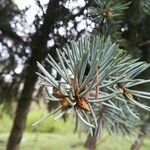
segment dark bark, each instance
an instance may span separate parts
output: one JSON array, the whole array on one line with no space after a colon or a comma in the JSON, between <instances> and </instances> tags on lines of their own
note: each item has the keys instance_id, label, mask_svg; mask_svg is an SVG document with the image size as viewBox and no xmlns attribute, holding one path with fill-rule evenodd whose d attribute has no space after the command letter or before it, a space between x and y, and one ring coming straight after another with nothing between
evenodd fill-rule
<instances>
[{"instance_id":1,"label":"dark bark","mask_svg":"<svg viewBox=\"0 0 150 150\"><path fill-rule=\"evenodd\" d=\"M85 147L89 150L95 150L96 146L96 141L97 141L95 136L92 137L91 135L88 135L87 139L85 143Z\"/></svg>"},{"instance_id":2,"label":"dark bark","mask_svg":"<svg viewBox=\"0 0 150 150\"><path fill-rule=\"evenodd\" d=\"M38 60L40 63L47 53L46 49L46 45L48 38L48 36L50 32L53 28L55 22L56 17L54 16L58 15L56 12L56 11L58 7L58 1L52 0L51 0L48 5L48 8L46 14L44 15L44 19L43 24L41 27L35 34L32 38L31 44L30 44L32 51L32 56L28 63L27 73L26 76L22 93L18 102L17 111L16 109L16 114L11 132L11 133L8 140L7 146L7 150L19 150L19 146L23 133L25 126L27 115L28 114L34 90L35 84L37 80L37 76L35 72L39 71L36 63ZM55 55L55 51L54 53L55 48L51 48L50 51L50 52L54 58Z\"/></svg>"},{"instance_id":3,"label":"dark bark","mask_svg":"<svg viewBox=\"0 0 150 150\"><path fill-rule=\"evenodd\" d=\"M145 137L146 139L146 134L145 127L141 127L140 132L137 138L134 143L131 147L131 150L140 150L140 149L144 142Z\"/></svg>"},{"instance_id":4,"label":"dark bark","mask_svg":"<svg viewBox=\"0 0 150 150\"><path fill-rule=\"evenodd\" d=\"M27 70L27 74L26 79L24 85L24 86L20 99L19 99L15 117L14 122L12 129L12 131L8 140L7 149L8 150L19 150L19 144L22 137L23 132L25 128L26 118L29 110L30 102L31 104L32 95L37 78L37 75L35 73L37 70L36 60L35 58L31 58L30 61L29 66Z\"/></svg>"},{"instance_id":5,"label":"dark bark","mask_svg":"<svg viewBox=\"0 0 150 150\"><path fill-rule=\"evenodd\" d=\"M25 81L23 90L20 99L19 99L15 117L13 125L10 136L8 140L7 146L7 150L19 150L19 146L25 127L26 120L29 109L31 102L35 84L37 79L37 75L34 73L36 72L38 68L37 69L36 61L37 61L41 62L42 60L48 52L52 55L53 59L55 56L55 48L59 47L57 46L59 45L53 45L55 46L49 50L51 51L47 51L46 48L47 41L49 37L49 33L53 32L54 26L57 21L61 19L65 19L65 16L67 16L66 11L68 12L65 8L65 7L60 8L62 7L59 4L59 0L50 0L48 6L47 10L43 17L43 24L36 32L32 37L31 39L31 43L28 45L31 47L32 51L32 56L29 62L29 67L28 67ZM68 19L72 18L70 17L76 17L73 15L69 14ZM63 45L66 41L65 38L63 43Z\"/></svg>"}]
</instances>

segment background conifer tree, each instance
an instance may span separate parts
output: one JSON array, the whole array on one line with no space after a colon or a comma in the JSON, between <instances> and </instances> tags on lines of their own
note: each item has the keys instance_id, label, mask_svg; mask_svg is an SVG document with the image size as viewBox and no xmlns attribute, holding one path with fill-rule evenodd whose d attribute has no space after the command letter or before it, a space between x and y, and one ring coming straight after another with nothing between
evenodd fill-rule
<instances>
[{"instance_id":1,"label":"background conifer tree","mask_svg":"<svg viewBox=\"0 0 150 150\"><path fill-rule=\"evenodd\" d=\"M60 106L54 112L63 109L56 119L64 115L62 114L68 113L72 108L76 116L77 127L78 125L78 120L85 124L89 133L86 145L89 149L95 149L96 139L101 136L103 127L107 128L110 133L116 133L120 132L124 134L130 134L133 129L137 124L139 117L136 106L140 107L149 111L149 107L139 102L141 99L149 99L150 94L148 92L136 91L132 89L135 86L149 82L150 80L136 79L139 74L149 67L149 65L136 59L131 58L123 51L119 48L128 48L131 43L125 44L127 40L122 38L121 31L128 30L126 26L120 27L124 23L125 11L134 4L132 2L128 3L124 2L116 1L95 0L89 9L89 16L96 24L93 34L100 35L100 38L96 37L86 38L79 40L79 43L72 42L70 47L68 46L62 50L62 52L57 51L60 64L63 69L62 71L54 60L49 55L49 59L46 59L49 63L60 75L65 80L65 84L69 85L70 89L65 89L65 87L60 85L57 80L55 80L39 63L38 65L44 76L40 73L39 75L57 90L50 94L47 86L47 94L51 97L48 99L56 102L60 101ZM144 2L138 3L141 10L143 10L143 18L145 17L148 11ZM88 64L90 67L86 76L85 77L85 71ZM70 79L70 75L67 74L69 69L74 79ZM52 113L33 124L35 125L53 113ZM110 41L118 43L118 45L111 43ZM95 90L95 93L93 97L91 95ZM135 22L139 23L141 18ZM123 114L120 117L119 111ZM118 93L115 92L118 88ZM73 80L73 86L71 81L71 80ZM113 76L114 80L111 80ZM103 95L105 99L103 101Z\"/></svg>"},{"instance_id":2,"label":"background conifer tree","mask_svg":"<svg viewBox=\"0 0 150 150\"><path fill-rule=\"evenodd\" d=\"M147 129L149 121L149 112L142 110L149 109L149 92L136 92L139 91L147 91L145 84L139 89L132 89L132 85L149 82L149 80L135 79L135 78L144 78L149 75L149 70L139 77L136 76L147 68L148 64L139 60L133 59L123 51L129 50L133 57L140 57L142 61L149 61L150 52L149 48L150 18L149 20L150 10L150 0L91 0L85 0L85 5L74 8L65 7L69 4L75 2L70 0L52 0L43 5L42 1L36 0L36 4L39 12L36 13L33 23L29 25L26 19L26 14L29 8L21 10L10 0L2 0L0 3L0 44L1 48L0 59L1 64L0 69L1 74L0 79L1 86L0 87L1 102L9 101L13 99L17 99L18 104L13 126L8 142L7 150L18 150L22 135L25 128L25 124L36 82L38 78L35 72L37 72L39 67L44 74L44 81L46 75L51 78L46 78L50 84L56 88L56 92L50 100L59 100L57 93L63 85L58 85L59 81L52 78L44 69L47 65L43 67L39 64L37 68L36 60L44 65L44 58L49 54L48 60L51 68L55 68L61 77L71 85L70 76L66 75L66 71L71 70L71 73L80 81L73 82L73 91L69 91L71 97L71 101L66 100L61 101L61 106L65 107L58 118L68 111L68 107L73 107L78 120L87 127L89 134L88 144L92 140L92 148L95 146L96 138L101 135L102 127L106 123L108 131L117 133L119 128L119 133L130 133L130 131L135 125L136 119L141 118L139 112L143 114L145 120L141 127L141 131ZM105 114L111 113L109 117L101 115L102 120L96 118L100 110L94 110L93 107L102 109L107 108ZM93 99L98 99L101 95L105 100L101 102L92 102L85 96L94 94ZM24 65L22 71L18 74L15 70L20 62ZM89 36L87 40L83 38L78 40L80 36L85 35L97 35L93 37ZM87 25L79 30L78 25L83 21ZM63 27L66 30L65 34L60 34L59 29ZM24 87L20 94L19 87L23 83ZM64 85L63 94L67 94L68 92ZM54 43L51 47L47 43L52 40ZM61 64L62 70L58 68L57 63ZM142 97L134 101L128 99ZM11 76L11 80L7 81L6 77ZM61 48L56 54L56 48ZM68 29L69 24L74 25ZM125 106L128 108L128 112L126 112ZM130 120L134 120L132 125ZM110 124L111 120L113 120L113 124ZM139 105L142 109L138 110ZM74 104L75 94L76 100ZM70 42L71 39L75 41ZM64 46L68 43L67 47ZM88 85L86 88L85 83ZM79 87L82 85L81 90Z\"/></svg>"}]
</instances>

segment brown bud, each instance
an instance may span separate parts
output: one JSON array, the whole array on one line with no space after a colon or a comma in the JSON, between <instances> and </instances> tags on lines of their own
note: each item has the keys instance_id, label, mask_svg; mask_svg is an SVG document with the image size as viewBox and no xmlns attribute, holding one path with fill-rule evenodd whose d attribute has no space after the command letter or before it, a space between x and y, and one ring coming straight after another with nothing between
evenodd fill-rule
<instances>
[{"instance_id":1,"label":"brown bud","mask_svg":"<svg viewBox=\"0 0 150 150\"><path fill-rule=\"evenodd\" d=\"M117 84L117 85L119 89L119 90L123 95L123 96L129 100L133 100L133 96L131 92L124 86L120 83Z\"/></svg>"},{"instance_id":2,"label":"brown bud","mask_svg":"<svg viewBox=\"0 0 150 150\"><path fill-rule=\"evenodd\" d=\"M112 16L112 12L108 11L110 12L107 12L107 16L110 17Z\"/></svg>"},{"instance_id":3,"label":"brown bud","mask_svg":"<svg viewBox=\"0 0 150 150\"><path fill-rule=\"evenodd\" d=\"M67 97L69 96L64 94L59 90L54 90L53 95L54 96L57 98L62 99Z\"/></svg>"},{"instance_id":4,"label":"brown bud","mask_svg":"<svg viewBox=\"0 0 150 150\"><path fill-rule=\"evenodd\" d=\"M105 10L103 10L101 14L103 17L111 17L112 16L112 12Z\"/></svg>"},{"instance_id":5,"label":"brown bud","mask_svg":"<svg viewBox=\"0 0 150 150\"><path fill-rule=\"evenodd\" d=\"M90 111L89 105L87 100L83 97L84 98L80 98L77 102L77 106L81 109L85 111Z\"/></svg>"},{"instance_id":6,"label":"brown bud","mask_svg":"<svg viewBox=\"0 0 150 150\"><path fill-rule=\"evenodd\" d=\"M106 11L102 11L102 13L101 13L103 17L106 17L107 16L107 12Z\"/></svg>"},{"instance_id":7,"label":"brown bud","mask_svg":"<svg viewBox=\"0 0 150 150\"><path fill-rule=\"evenodd\" d=\"M68 102L67 98L65 98L60 101L62 106L64 106L62 107L66 109L71 107L70 103Z\"/></svg>"}]
</instances>

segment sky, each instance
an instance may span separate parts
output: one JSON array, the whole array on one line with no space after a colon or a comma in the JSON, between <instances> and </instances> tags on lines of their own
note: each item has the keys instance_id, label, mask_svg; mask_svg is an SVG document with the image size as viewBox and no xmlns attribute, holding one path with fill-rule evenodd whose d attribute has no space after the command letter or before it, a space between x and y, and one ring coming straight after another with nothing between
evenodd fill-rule
<instances>
[{"instance_id":1,"label":"sky","mask_svg":"<svg viewBox=\"0 0 150 150\"><path fill-rule=\"evenodd\" d=\"M35 0L12 0L18 5L19 9L24 9L26 6L35 5ZM69 0L71 1L66 3L66 7L74 8L78 6L84 7L83 6L85 5L85 1L83 0L79 0L73 1L75 0ZM49 1L50 0L40 0L41 4L47 4Z\"/></svg>"},{"instance_id":2,"label":"sky","mask_svg":"<svg viewBox=\"0 0 150 150\"><path fill-rule=\"evenodd\" d=\"M34 27L33 22L35 19L35 15L37 14L40 16L42 16L43 13L42 12L39 8L36 3L36 0L13 0L18 6L19 9L25 9L25 8L30 6L30 7L26 13L26 17L27 25L25 22L24 26L21 26L18 22L17 27L15 30L19 36L21 36L25 37L25 35L28 35L30 31L31 34L35 32L35 25ZM89 32L93 32L92 31L95 26L95 25L92 21L88 19L86 20L82 18L84 16L79 16L81 17L76 17L76 21L78 21L79 22L77 26L77 31L79 32L84 29L85 29ZM86 4L85 1L86 0L69 0L65 3L65 7L68 8L69 8L70 11L75 14L76 13L80 10L76 8L78 7L82 7ZM54 33L57 32L62 36L65 36L68 29L69 31L73 25L74 24L70 21L68 24L68 27L66 28L62 26L57 30L54 29ZM54 40L52 37L47 43L48 48L49 47L52 47L54 44ZM48 0L40 0L41 5L47 4L50 1ZM16 25L15 23L14 25L12 21L12 27L16 27ZM77 33L76 31L72 31L75 36ZM87 23L92 25L87 27ZM19 20L20 18L18 17L17 19L17 17L14 19ZM40 23L39 21L39 25L41 23L42 25L42 19ZM46 11L46 6L45 8L44 6L45 10L43 11Z\"/></svg>"},{"instance_id":3,"label":"sky","mask_svg":"<svg viewBox=\"0 0 150 150\"><path fill-rule=\"evenodd\" d=\"M35 16L38 12L39 17L41 13L41 17L42 16L42 12L37 5L35 0L13 0L18 6L19 9L25 9L25 8L30 6L30 7L26 13L26 18L28 25L28 27L26 29L18 24L17 27L19 30L17 32L18 35L23 36L24 36L26 31L28 35L28 33L29 31L33 33L35 32L35 27L32 25L34 20L35 20ZM75 13L79 12L78 11L77 7L83 7L85 4L85 0L69 0L65 3L65 7L70 9L71 12L75 14ZM83 20L82 17L77 17L76 19L81 22L77 25L77 29L80 33L81 30L86 28L86 21L90 23L92 22L89 20ZM62 27L61 26L58 30L58 33L62 36L66 34L66 29ZM50 1L48 0L40 0L41 5L47 4ZM49 46L53 46L54 42L55 41L49 41L48 44ZM94 22L92 25L92 28L88 27L88 29L91 33L93 26L94 28ZM72 25L70 21L69 24L70 29ZM16 17L15 20L20 19ZM46 11L46 6L45 8L44 6L45 10L43 11ZM12 24L12 26L16 26L14 25Z\"/></svg>"},{"instance_id":4,"label":"sky","mask_svg":"<svg viewBox=\"0 0 150 150\"><path fill-rule=\"evenodd\" d=\"M26 34L27 36L29 32L32 33L36 32L35 31L35 27L33 26L33 22L38 11L39 16L43 14L37 5L35 0L13 0L17 5L20 10L24 9L27 7L29 7L28 11L26 11L26 18L27 24L23 24L25 25L23 27L20 23L14 24L12 20L11 26L15 29L16 33L20 36L25 37ZM78 9L75 8L79 7L83 7L85 4L85 0L71 0L66 2L65 7L70 9L74 14L77 13ZM90 20L86 20L82 18L82 15L81 17L77 17L76 20L80 22L77 27L77 30L80 31L83 29L85 29L87 27L86 24L87 22L91 23L91 21ZM20 58L17 58L18 62L18 64L15 70L14 69L15 73L19 74L22 72L24 64L18 59ZM64 28L63 26L58 29L58 33L62 36L66 34L66 28ZM54 40L52 39L47 42L47 46L51 47L52 46L54 45ZM50 1L48 0L40 0L40 2L42 6L48 3ZM5 76L6 80L11 81L11 74L8 74ZM90 25L93 27L87 29L90 31L92 31L95 25L94 23ZM70 21L67 28L71 28L73 25ZM20 19L19 16L15 16L14 20L18 20ZM45 9L44 11L46 11L46 6ZM5 55L8 53L4 53Z\"/></svg>"}]
</instances>

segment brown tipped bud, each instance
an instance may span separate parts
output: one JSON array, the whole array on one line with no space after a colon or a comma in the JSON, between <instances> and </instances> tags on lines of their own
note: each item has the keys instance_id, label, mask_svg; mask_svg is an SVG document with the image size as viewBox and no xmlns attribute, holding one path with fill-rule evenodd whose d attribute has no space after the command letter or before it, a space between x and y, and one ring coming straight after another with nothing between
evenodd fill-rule
<instances>
[{"instance_id":1,"label":"brown tipped bud","mask_svg":"<svg viewBox=\"0 0 150 150\"><path fill-rule=\"evenodd\" d=\"M103 17L111 17L112 16L112 12L105 10L103 10L101 14Z\"/></svg>"},{"instance_id":2,"label":"brown tipped bud","mask_svg":"<svg viewBox=\"0 0 150 150\"><path fill-rule=\"evenodd\" d=\"M110 17L112 16L112 12L108 11L110 12L107 12L107 16Z\"/></svg>"},{"instance_id":3,"label":"brown tipped bud","mask_svg":"<svg viewBox=\"0 0 150 150\"><path fill-rule=\"evenodd\" d=\"M88 112L89 111L90 111L89 105L87 100L83 97L84 98L79 99L77 102L77 106L81 109Z\"/></svg>"},{"instance_id":4,"label":"brown tipped bud","mask_svg":"<svg viewBox=\"0 0 150 150\"><path fill-rule=\"evenodd\" d=\"M120 83L117 84L117 85L119 89L119 90L123 95L123 96L129 100L133 100L133 96L131 92L124 86Z\"/></svg>"},{"instance_id":5,"label":"brown tipped bud","mask_svg":"<svg viewBox=\"0 0 150 150\"><path fill-rule=\"evenodd\" d=\"M60 101L62 106L64 106L62 107L66 109L71 107L71 106L68 100L66 99L68 98L65 98Z\"/></svg>"},{"instance_id":6,"label":"brown tipped bud","mask_svg":"<svg viewBox=\"0 0 150 150\"><path fill-rule=\"evenodd\" d=\"M54 96L57 98L62 99L67 97L69 96L64 94L59 90L54 90L53 95Z\"/></svg>"},{"instance_id":7,"label":"brown tipped bud","mask_svg":"<svg viewBox=\"0 0 150 150\"><path fill-rule=\"evenodd\" d=\"M107 12L106 11L102 11L102 13L101 13L103 17L106 17L107 16Z\"/></svg>"}]
</instances>

